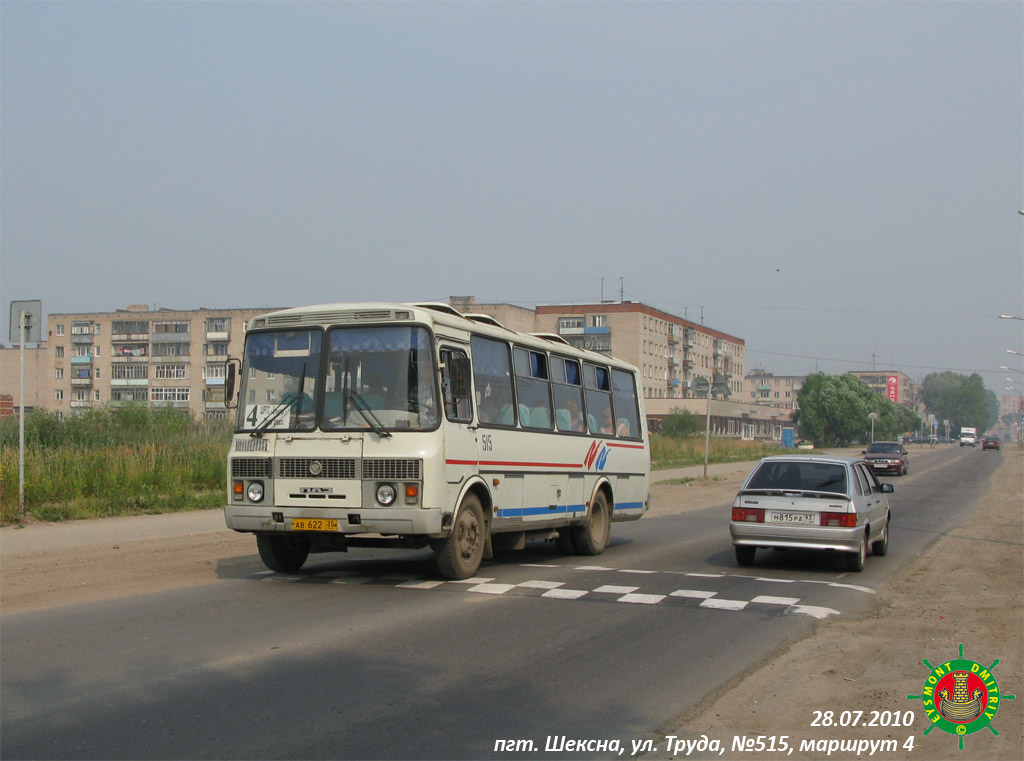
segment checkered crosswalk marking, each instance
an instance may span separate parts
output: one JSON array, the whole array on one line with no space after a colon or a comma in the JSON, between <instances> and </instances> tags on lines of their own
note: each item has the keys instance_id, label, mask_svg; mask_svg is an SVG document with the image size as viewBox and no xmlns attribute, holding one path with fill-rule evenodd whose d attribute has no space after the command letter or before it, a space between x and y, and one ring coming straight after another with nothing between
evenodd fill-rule
<instances>
[{"instance_id":1,"label":"checkered crosswalk marking","mask_svg":"<svg viewBox=\"0 0 1024 761\"><path fill-rule=\"evenodd\" d=\"M442 580L412 573L390 573L374 575L352 570L331 570L306 574L276 574L264 572L255 575L266 581L285 583L308 583L386 586L398 589L419 590L440 590L499 596L532 596L561 600L581 600L653 606L687 606L716 611L752 611L811 616L820 619L839 614L838 610L827 607L805 604L802 597L755 594L746 599L733 599L737 579L742 586L748 583L788 584L795 593L801 584L820 584L874 595L874 590L863 586L819 580L784 579L738 574L620 569L605 566L544 564L522 564L515 566L505 564L507 568L543 569L583 581L598 573L602 581L630 581L634 583L584 583L538 578L514 582L493 577L478 576L463 580ZM673 588L680 577L692 579L691 586L706 588ZM729 596L721 596L722 592L713 588L718 583L730 584ZM490 566L496 570L503 566Z\"/></svg>"}]
</instances>

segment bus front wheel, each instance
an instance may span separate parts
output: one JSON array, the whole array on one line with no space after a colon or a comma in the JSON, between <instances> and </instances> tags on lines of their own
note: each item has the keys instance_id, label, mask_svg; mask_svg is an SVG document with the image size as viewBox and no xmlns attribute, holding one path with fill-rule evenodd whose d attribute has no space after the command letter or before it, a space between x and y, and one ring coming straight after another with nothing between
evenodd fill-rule
<instances>
[{"instance_id":1,"label":"bus front wheel","mask_svg":"<svg viewBox=\"0 0 1024 761\"><path fill-rule=\"evenodd\" d=\"M483 556L487 530L480 501L474 494L467 494L464 498L449 536L434 545L435 559L440 575L450 579L459 580L472 577L478 570Z\"/></svg>"},{"instance_id":2,"label":"bus front wheel","mask_svg":"<svg viewBox=\"0 0 1024 761\"><path fill-rule=\"evenodd\" d=\"M308 557L310 549L310 541L308 537L273 534L256 534L257 546L261 558L267 568L275 572L290 573L300 569Z\"/></svg>"},{"instance_id":3,"label":"bus front wheel","mask_svg":"<svg viewBox=\"0 0 1024 761\"><path fill-rule=\"evenodd\" d=\"M610 541L610 526L611 518L608 504L604 491L598 491L593 500L587 520L584 525L573 528L573 537L578 554L591 556L601 554Z\"/></svg>"}]
</instances>

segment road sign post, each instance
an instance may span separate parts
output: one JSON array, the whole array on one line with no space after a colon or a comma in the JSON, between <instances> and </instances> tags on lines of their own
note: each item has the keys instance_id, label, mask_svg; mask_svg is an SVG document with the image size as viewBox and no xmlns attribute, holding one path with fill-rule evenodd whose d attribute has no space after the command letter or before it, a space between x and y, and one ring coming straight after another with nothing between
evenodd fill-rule
<instances>
[{"instance_id":1,"label":"road sign post","mask_svg":"<svg viewBox=\"0 0 1024 761\"><path fill-rule=\"evenodd\" d=\"M26 340L38 343L41 339L42 307L41 300L31 301L12 301L10 306L9 337L12 342L16 340L19 345L20 362L19 375L19 474L18 516L21 521L25 516L24 493L24 425L25 392L24 373L25 364L24 353ZM17 332L15 335L15 324L17 324Z\"/></svg>"}]
</instances>

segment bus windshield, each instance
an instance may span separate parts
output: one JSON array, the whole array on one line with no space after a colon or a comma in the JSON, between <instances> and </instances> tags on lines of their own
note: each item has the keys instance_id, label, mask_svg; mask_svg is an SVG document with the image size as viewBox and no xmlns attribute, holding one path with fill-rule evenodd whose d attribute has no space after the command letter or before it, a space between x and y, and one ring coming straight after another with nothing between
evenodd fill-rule
<instances>
[{"instance_id":1,"label":"bus windshield","mask_svg":"<svg viewBox=\"0 0 1024 761\"><path fill-rule=\"evenodd\" d=\"M251 333L246 340L239 411L238 430L259 433L266 430L310 430L315 427L316 389L320 366L322 331L313 329L309 330Z\"/></svg>"},{"instance_id":2,"label":"bus windshield","mask_svg":"<svg viewBox=\"0 0 1024 761\"><path fill-rule=\"evenodd\" d=\"M428 430L436 428L439 422L431 335L425 328L416 326L385 326L381 327L339 327L329 330L327 340L326 372L322 427L326 430L381 428L388 430Z\"/></svg>"}]
</instances>

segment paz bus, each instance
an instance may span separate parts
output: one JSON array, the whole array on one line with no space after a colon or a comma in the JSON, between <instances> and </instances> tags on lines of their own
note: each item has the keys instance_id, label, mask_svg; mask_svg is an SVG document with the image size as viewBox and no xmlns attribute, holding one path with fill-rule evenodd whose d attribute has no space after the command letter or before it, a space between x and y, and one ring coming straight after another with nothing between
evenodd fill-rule
<instances>
[{"instance_id":1,"label":"paz bus","mask_svg":"<svg viewBox=\"0 0 1024 761\"><path fill-rule=\"evenodd\" d=\"M445 304L357 303L286 309L256 317L248 323L243 357L229 362L225 394L228 406L238 406L228 461L226 526L254 534L261 559L271 571L295 572L313 552L347 551L351 547L432 548L442 578L469 579L495 551L523 548L526 540L552 540L563 554L599 555L609 543L611 523L640 519L649 508L649 445L637 368L605 355L573 347L557 335L516 333L486 315L462 314Z\"/></svg>"}]
</instances>

